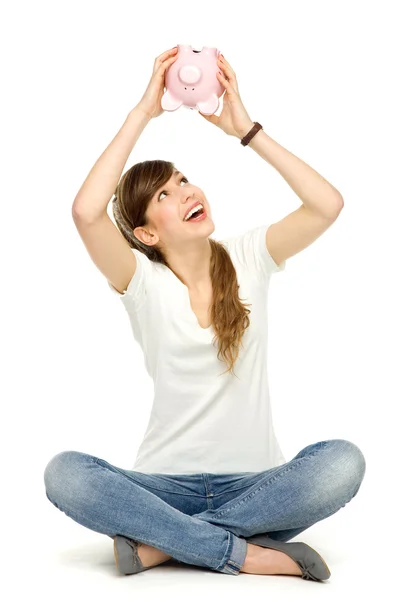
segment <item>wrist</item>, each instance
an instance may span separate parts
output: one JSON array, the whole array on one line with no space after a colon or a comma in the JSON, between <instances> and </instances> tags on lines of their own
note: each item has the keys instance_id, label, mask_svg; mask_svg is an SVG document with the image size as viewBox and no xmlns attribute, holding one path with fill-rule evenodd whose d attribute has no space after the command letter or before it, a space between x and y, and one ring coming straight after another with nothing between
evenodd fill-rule
<instances>
[{"instance_id":1,"label":"wrist","mask_svg":"<svg viewBox=\"0 0 400 600\"><path fill-rule=\"evenodd\" d=\"M237 134L238 139L243 139L248 132L253 128L254 124L254 122L250 120L242 126L241 127Z\"/></svg>"},{"instance_id":2,"label":"wrist","mask_svg":"<svg viewBox=\"0 0 400 600\"><path fill-rule=\"evenodd\" d=\"M151 115L150 115L138 104L130 111L129 115L131 115L133 114L141 116L144 121L149 121L152 119Z\"/></svg>"}]
</instances>

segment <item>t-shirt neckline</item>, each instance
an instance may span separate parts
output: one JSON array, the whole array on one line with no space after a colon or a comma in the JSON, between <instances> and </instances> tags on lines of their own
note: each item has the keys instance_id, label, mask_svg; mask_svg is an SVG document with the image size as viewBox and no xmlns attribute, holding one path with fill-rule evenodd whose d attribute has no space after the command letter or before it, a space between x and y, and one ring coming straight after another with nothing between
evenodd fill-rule
<instances>
[{"instance_id":1,"label":"t-shirt neckline","mask_svg":"<svg viewBox=\"0 0 400 600\"><path fill-rule=\"evenodd\" d=\"M181 288L185 296L185 303L191 315L195 325L197 328L206 333L212 331L212 324L207 328L203 328L199 323L196 315L191 307L189 291L188 287L180 280L170 268L165 265L172 277L177 283Z\"/></svg>"}]
</instances>

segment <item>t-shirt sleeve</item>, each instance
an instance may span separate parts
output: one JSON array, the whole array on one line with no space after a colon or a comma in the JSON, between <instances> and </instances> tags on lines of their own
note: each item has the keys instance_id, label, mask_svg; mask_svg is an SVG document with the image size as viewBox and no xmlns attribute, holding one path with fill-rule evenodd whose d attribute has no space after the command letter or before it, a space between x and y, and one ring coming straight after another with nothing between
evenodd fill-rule
<instances>
[{"instance_id":1,"label":"t-shirt sleeve","mask_svg":"<svg viewBox=\"0 0 400 600\"><path fill-rule=\"evenodd\" d=\"M270 224L259 227L254 228L241 235L228 239L227 241L231 249L235 254L236 258L243 268L251 271L256 275L262 275L269 278L273 273L283 271L286 266L286 259L277 265L268 251L266 244L266 233Z\"/></svg>"},{"instance_id":2,"label":"t-shirt sleeve","mask_svg":"<svg viewBox=\"0 0 400 600\"><path fill-rule=\"evenodd\" d=\"M107 284L114 295L120 298L120 299L126 307L135 310L139 309L145 301L150 277L150 271L151 267L150 262L145 254L136 249L132 249L136 257L136 270L126 289L122 294L107 280Z\"/></svg>"}]
</instances>

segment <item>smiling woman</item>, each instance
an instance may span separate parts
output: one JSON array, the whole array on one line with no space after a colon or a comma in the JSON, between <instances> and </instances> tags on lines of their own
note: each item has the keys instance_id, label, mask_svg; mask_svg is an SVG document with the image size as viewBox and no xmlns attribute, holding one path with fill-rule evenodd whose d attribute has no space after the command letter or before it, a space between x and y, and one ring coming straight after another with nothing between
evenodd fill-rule
<instances>
[{"instance_id":1,"label":"smiling woman","mask_svg":"<svg viewBox=\"0 0 400 600\"><path fill-rule=\"evenodd\" d=\"M207 311L215 336L214 341L218 341L218 359L222 356L232 374L235 362L238 358L242 338L250 323L249 318L250 310L241 301L238 294L239 287L236 272L230 256L223 244L209 237L214 230L208 203L201 189L189 183L188 179L168 161L154 160L136 164L123 175L118 185L113 202L113 213L117 226L131 247L146 255L149 260L167 266L174 273L177 268L172 269L166 256L171 253L178 256L196 244L208 253L207 275L211 286L206 285L202 278L199 284L204 290L205 295L209 296L208 289L211 288L211 302ZM185 222L186 214L200 204L204 207L201 214ZM187 234L181 228L181 223L191 224ZM194 304L202 304L200 298L192 300ZM179 187L186 187L184 195ZM189 196L193 197L192 201L187 200ZM193 228L194 223L199 227Z\"/></svg>"},{"instance_id":2,"label":"smiling woman","mask_svg":"<svg viewBox=\"0 0 400 600\"><path fill-rule=\"evenodd\" d=\"M267 360L268 324L268 288L271 275L285 269L285 259L314 239L328 225L327 212L322 219L303 207L277 224L256 227L220 242L210 237L215 229L206 195L168 161L156 160L137 163L120 177L131 151L148 120L161 115L165 72L176 58L176 47L161 54L154 62L153 74L145 94L91 170L78 193L73 206L73 220L91 256L126 309L134 336L143 353L146 369L153 382L154 394L148 425L132 469L122 469L98 457L73 450L59 453L48 463L44 475L47 497L56 507L82 525L117 540L115 558L121 573L130 574L140 572L143 544L177 560L237 576L240 571L256 574L293 573L312 579L326 579L331 574L322 558L306 544L285 542L336 512L357 494L365 472L365 457L355 444L339 439L320 441L305 447L287 462L275 435L269 394ZM235 73L220 56L218 63L225 76L218 77L227 90L221 115L205 117L229 135L244 136L245 143L255 130L240 100ZM262 131L251 144L282 173L302 187L307 176L314 207L322 201L319 191L327 188L318 175L290 153L273 144ZM143 403L135 376L137 364L121 375L134 402ZM325 198L336 211L338 197L329 191ZM106 211L114 189L112 206L116 227ZM284 552L295 558L298 568L291 562L280 563ZM218 341L218 353L211 342ZM278 265L271 254L283 261Z\"/></svg>"}]
</instances>

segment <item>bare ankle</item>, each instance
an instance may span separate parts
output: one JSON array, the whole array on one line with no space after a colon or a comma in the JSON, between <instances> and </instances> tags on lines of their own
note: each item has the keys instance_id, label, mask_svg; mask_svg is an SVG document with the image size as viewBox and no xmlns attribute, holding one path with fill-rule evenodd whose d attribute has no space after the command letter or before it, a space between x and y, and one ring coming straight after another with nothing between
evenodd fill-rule
<instances>
[{"instance_id":1,"label":"bare ankle","mask_svg":"<svg viewBox=\"0 0 400 600\"><path fill-rule=\"evenodd\" d=\"M301 570L294 560L284 553L282 552L250 544L248 544L248 548L245 560L240 571L251 574L275 575L282 574L301 575Z\"/></svg>"},{"instance_id":2,"label":"bare ankle","mask_svg":"<svg viewBox=\"0 0 400 600\"><path fill-rule=\"evenodd\" d=\"M138 554L141 561L144 567L155 566L164 562L165 562L171 558L171 556L156 548L142 543L138 543Z\"/></svg>"},{"instance_id":3,"label":"bare ankle","mask_svg":"<svg viewBox=\"0 0 400 600\"><path fill-rule=\"evenodd\" d=\"M248 543L247 544L247 549L245 559L241 569L242 572L251 573L254 566L261 553L262 547Z\"/></svg>"}]
</instances>

